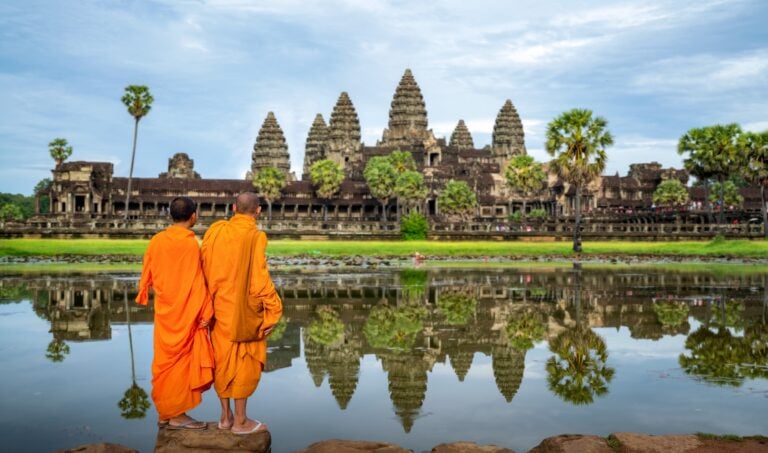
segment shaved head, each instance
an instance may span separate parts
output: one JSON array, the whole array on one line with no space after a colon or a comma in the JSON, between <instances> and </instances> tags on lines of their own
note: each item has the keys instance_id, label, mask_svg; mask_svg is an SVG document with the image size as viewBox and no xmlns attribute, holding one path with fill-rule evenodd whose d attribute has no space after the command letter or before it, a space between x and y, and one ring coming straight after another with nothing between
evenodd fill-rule
<instances>
[{"instance_id":1,"label":"shaved head","mask_svg":"<svg viewBox=\"0 0 768 453\"><path fill-rule=\"evenodd\" d=\"M237 198L235 204L237 213L249 215L250 214L253 215L258 213L260 209L260 202L259 198L256 193L252 192L242 192Z\"/></svg>"}]
</instances>

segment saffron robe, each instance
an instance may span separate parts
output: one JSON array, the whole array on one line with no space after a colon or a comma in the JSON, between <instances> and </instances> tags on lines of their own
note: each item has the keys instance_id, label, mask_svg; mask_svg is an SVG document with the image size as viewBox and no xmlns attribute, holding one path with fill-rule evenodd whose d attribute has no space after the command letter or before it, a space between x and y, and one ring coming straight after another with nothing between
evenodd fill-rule
<instances>
[{"instance_id":1,"label":"saffron robe","mask_svg":"<svg viewBox=\"0 0 768 453\"><path fill-rule=\"evenodd\" d=\"M237 289L245 285L248 278L249 296L259 298L263 301L264 313L263 329L276 325L282 315L282 304L267 269L265 252L267 245L267 236L262 230L257 232L252 253L251 276L245 275L242 269L245 264L240 263L241 249L245 244L248 232L257 228L255 218L236 213L229 221L220 221L213 224L205 234L201 249L204 271L213 302L215 320L211 333L215 361L214 386L219 397L240 399L249 397L257 388L267 357L266 339L248 342L232 342L233 317L236 301Z\"/></svg>"},{"instance_id":2,"label":"saffron robe","mask_svg":"<svg viewBox=\"0 0 768 453\"><path fill-rule=\"evenodd\" d=\"M212 319L213 308L202 270L199 245L193 231L174 225L155 235L151 240L144 256L143 269L136 302L143 305L148 303L149 287L153 288L155 293L154 354L152 365L152 398L162 421L178 416L200 404L202 392L210 388L213 380L213 352L207 328L199 328L199 321Z\"/></svg>"}]
</instances>

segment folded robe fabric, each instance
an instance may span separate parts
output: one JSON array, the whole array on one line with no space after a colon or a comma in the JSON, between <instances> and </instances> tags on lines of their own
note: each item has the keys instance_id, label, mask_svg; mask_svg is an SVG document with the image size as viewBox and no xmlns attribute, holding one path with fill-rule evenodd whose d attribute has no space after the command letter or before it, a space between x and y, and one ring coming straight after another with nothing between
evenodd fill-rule
<instances>
[{"instance_id":1,"label":"folded robe fabric","mask_svg":"<svg viewBox=\"0 0 768 453\"><path fill-rule=\"evenodd\" d=\"M214 355L207 328L199 328L199 321L212 319L213 308L201 266L200 248L193 232L180 226L171 226L166 230L155 235L150 242L144 257L143 270L136 302L144 305L148 304L150 286L155 291L154 352L152 367L152 397L161 420L175 417L197 406L201 401L201 393L210 388L213 381Z\"/></svg>"}]
</instances>

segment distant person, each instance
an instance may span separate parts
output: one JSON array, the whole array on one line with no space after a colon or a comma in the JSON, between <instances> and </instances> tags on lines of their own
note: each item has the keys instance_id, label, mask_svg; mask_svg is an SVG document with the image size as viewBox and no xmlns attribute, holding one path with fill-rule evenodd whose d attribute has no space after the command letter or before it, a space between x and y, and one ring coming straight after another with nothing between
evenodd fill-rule
<instances>
[{"instance_id":1,"label":"distant person","mask_svg":"<svg viewBox=\"0 0 768 453\"><path fill-rule=\"evenodd\" d=\"M204 430L208 424L193 419L185 413L200 404L202 392L210 388L213 381L213 352L208 333L208 325L214 313L202 270L200 250L195 234L191 230L197 221L196 204L190 198L180 197L171 201L170 212L174 224L152 238L144 256L142 273L136 302L143 305L148 303L149 287L153 288L155 293L154 354L152 365L152 397L159 415L159 425L174 429Z\"/></svg>"},{"instance_id":2,"label":"distant person","mask_svg":"<svg viewBox=\"0 0 768 453\"><path fill-rule=\"evenodd\" d=\"M265 252L267 245L266 233L257 229L256 220L260 212L259 199L255 193L247 192L239 195L234 205L235 214L231 219L214 223L206 233L202 245L203 266L213 301L215 316L212 332L212 339L215 357L214 387L220 399L222 412L219 423L219 429L228 429L237 435L267 430L267 426L259 421L248 418L246 414L247 400L257 388L267 357L266 338L282 315L282 304L267 269ZM233 398L235 410L233 415L230 404Z\"/></svg>"}]
</instances>

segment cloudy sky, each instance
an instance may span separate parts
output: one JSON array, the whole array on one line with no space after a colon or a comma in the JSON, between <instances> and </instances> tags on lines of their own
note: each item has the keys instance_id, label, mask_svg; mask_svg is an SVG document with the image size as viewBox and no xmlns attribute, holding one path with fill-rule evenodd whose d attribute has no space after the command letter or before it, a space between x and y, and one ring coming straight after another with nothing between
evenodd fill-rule
<instances>
[{"instance_id":1,"label":"cloudy sky","mask_svg":"<svg viewBox=\"0 0 768 453\"><path fill-rule=\"evenodd\" d=\"M424 96L431 127L438 136L449 136L458 119L465 119L478 147L490 143L494 118L506 99L511 99L523 119L529 153L544 161L543 134L548 120L573 107L588 108L607 119L616 143L609 151L608 173L626 173L629 163L655 160L667 166L680 166L675 143L688 128L736 121L749 130L768 130L768 2L762 0L544 1L230 0L78 1L2 0L0 12L0 192L30 193L36 182L49 175L52 164L46 145L55 137L65 137L75 149L71 160L113 161L116 175L128 176L134 122L119 100L126 84L148 84L156 100L150 114L141 121L135 175L150 178L167 169L168 157L177 152L187 152L204 178L241 178L249 167L254 140L267 113L273 110L287 137L293 169L301 173L306 135L316 112L328 117L341 90L348 92L358 112L366 144L373 145L387 125L389 104L404 68L411 68Z\"/></svg>"}]
</instances>

